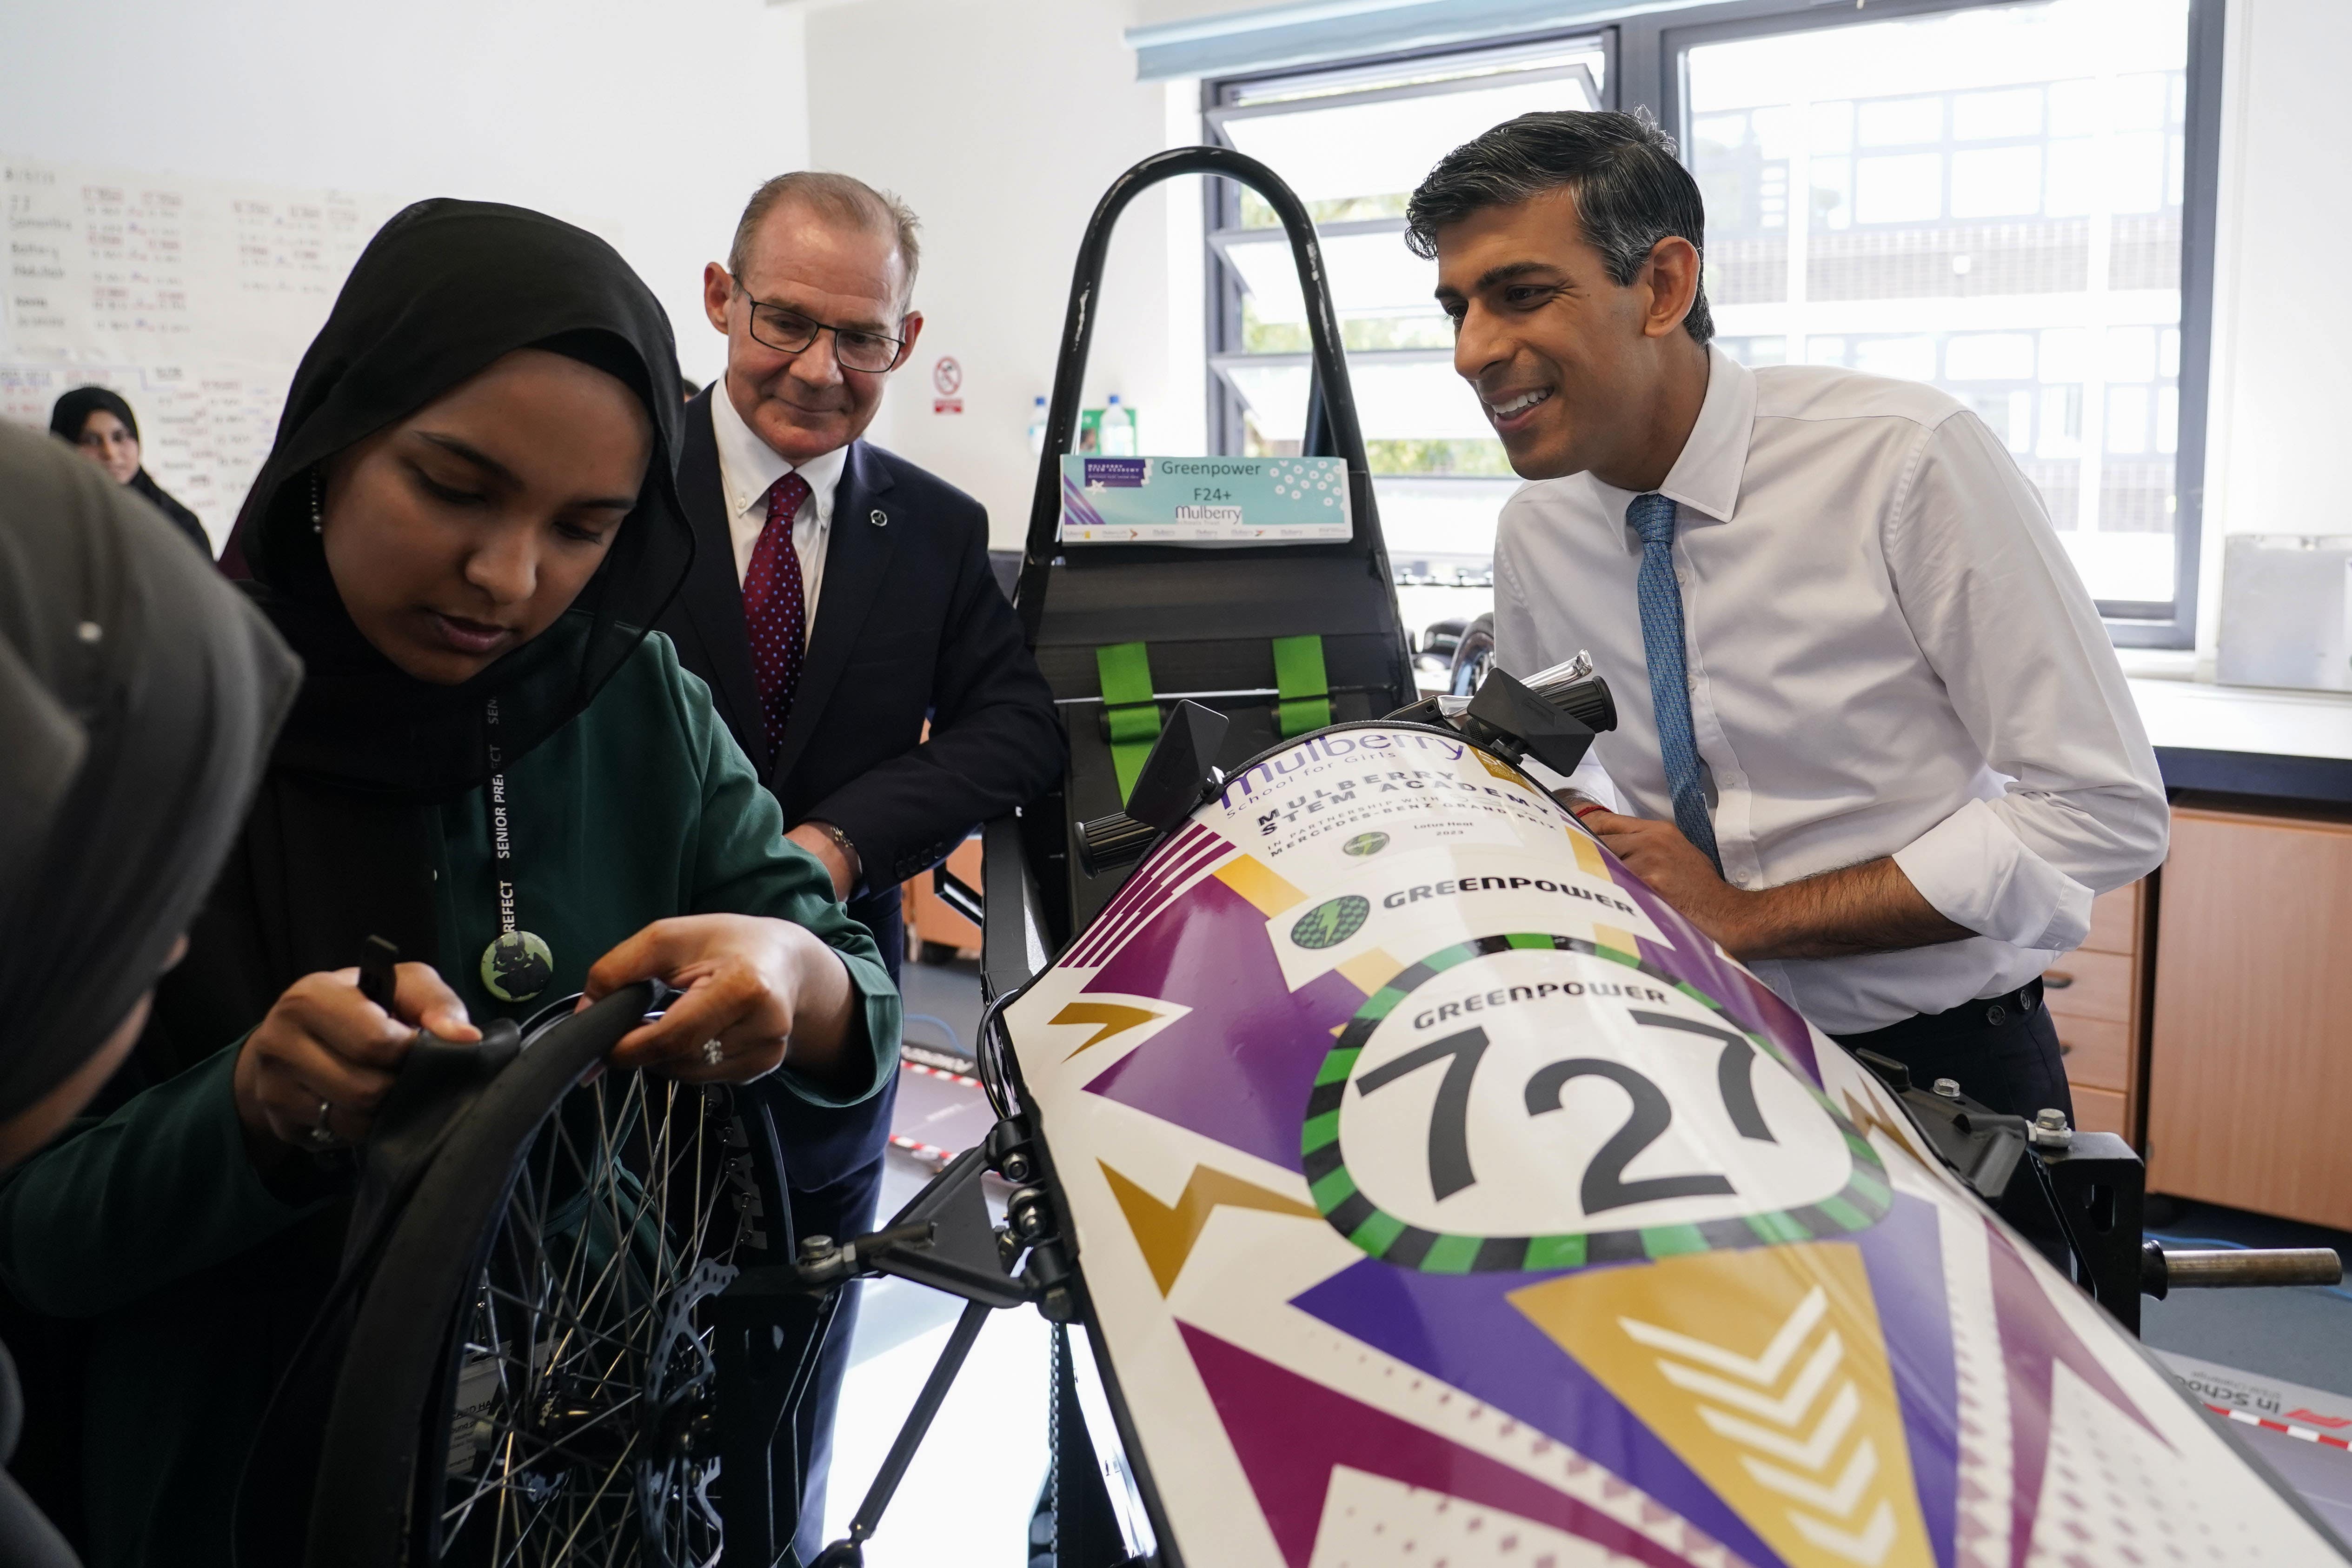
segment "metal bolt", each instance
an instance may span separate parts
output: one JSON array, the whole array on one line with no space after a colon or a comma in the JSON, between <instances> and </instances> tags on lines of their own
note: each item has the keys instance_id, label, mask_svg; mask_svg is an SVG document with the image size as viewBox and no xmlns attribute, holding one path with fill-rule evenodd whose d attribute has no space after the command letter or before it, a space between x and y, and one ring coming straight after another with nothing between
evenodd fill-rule
<instances>
[{"instance_id":1,"label":"metal bolt","mask_svg":"<svg viewBox=\"0 0 2352 1568\"><path fill-rule=\"evenodd\" d=\"M828 1236L813 1234L801 1238L798 1248L800 1262L812 1264L821 1262L831 1254L834 1248L834 1239Z\"/></svg>"},{"instance_id":2,"label":"metal bolt","mask_svg":"<svg viewBox=\"0 0 2352 1568\"><path fill-rule=\"evenodd\" d=\"M2038 1111L2030 1129L2029 1136L2034 1144L2044 1147L2063 1148L2071 1144L2072 1130L2064 1114L2055 1108L2045 1108Z\"/></svg>"},{"instance_id":3,"label":"metal bolt","mask_svg":"<svg viewBox=\"0 0 2352 1568\"><path fill-rule=\"evenodd\" d=\"M1932 1082L1932 1092L1939 1097L1949 1099L1959 1099L1961 1093L1960 1087L1956 1080L1948 1078L1938 1078Z\"/></svg>"},{"instance_id":4,"label":"metal bolt","mask_svg":"<svg viewBox=\"0 0 2352 1568\"><path fill-rule=\"evenodd\" d=\"M1007 1181L1017 1184L1025 1182L1032 1173L1031 1164L1027 1156L1020 1152L1013 1152L1005 1156L1001 1167L1001 1173Z\"/></svg>"},{"instance_id":5,"label":"metal bolt","mask_svg":"<svg viewBox=\"0 0 2352 1568\"><path fill-rule=\"evenodd\" d=\"M1012 1195L1007 1202L1007 1219L1013 1233L1025 1242L1035 1242L1048 1228L1048 1218L1042 1194L1033 1188L1024 1188Z\"/></svg>"}]
</instances>

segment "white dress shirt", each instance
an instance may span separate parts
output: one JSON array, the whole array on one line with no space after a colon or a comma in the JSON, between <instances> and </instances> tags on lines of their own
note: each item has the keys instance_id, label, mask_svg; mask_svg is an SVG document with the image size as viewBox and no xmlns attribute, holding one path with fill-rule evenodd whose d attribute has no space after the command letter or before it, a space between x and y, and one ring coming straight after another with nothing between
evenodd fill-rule
<instances>
[{"instance_id":1,"label":"white dress shirt","mask_svg":"<svg viewBox=\"0 0 2352 1568\"><path fill-rule=\"evenodd\" d=\"M1767 984L1825 1032L1861 1032L2020 987L2086 934L2092 896L2141 877L2163 858L2169 822L2160 775L2105 630L2030 483L1978 416L1935 388L1815 365L1748 369L1711 347L1708 388L1696 423L1660 491L1679 504L1674 558L1684 606L1692 718L1724 872L1733 885L1759 889L1890 855L1932 907L1978 937L1899 952L1751 964ZM1636 587L1643 547L1623 519L1633 495L1585 474L1528 485L1504 507L1496 548L1496 663L1528 673L1589 648L1615 697L1620 723L1594 750L1633 814L1672 821L1645 663Z\"/></svg>"},{"instance_id":2,"label":"white dress shirt","mask_svg":"<svg viewBox=\"0 0 2352 1568\"><path fill-rule=\"evenodd\" d=\"M768 515L768 493L777 480L796 468L776 453L750 428L730 401L722 378L709 398L714 436L740 584L745 576ZM794 515L793 538L803 576L806 634L813 637L836 489L845 468L847 447L841 447L796 467L812 490Z\"/></svg>"}]
</instances>

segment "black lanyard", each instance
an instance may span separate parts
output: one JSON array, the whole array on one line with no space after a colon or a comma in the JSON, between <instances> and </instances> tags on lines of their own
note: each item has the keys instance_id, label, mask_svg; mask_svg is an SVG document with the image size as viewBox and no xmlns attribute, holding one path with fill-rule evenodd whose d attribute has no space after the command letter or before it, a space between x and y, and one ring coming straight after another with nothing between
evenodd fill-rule
<instances>
[{"instance_id":1,"label":"black lanyard","mask_svg":"<svg viewBox=\"0 0 2352 1568\"><path fill-rule=\"evenodd\" d=\"M481 954L480 975L485 987L503 1002L524 1002L540 994L552 977L552 955L545 941L532 932L518 929L513 867L512 827L515 815L503 768L504 755L499 742L499 705L494 697L486 705L485 724L488 756L493 771L488 784L489 835L495 870L499 933Z\"/></svg>"},{"instance_id":2,"label":"black lanyard","mask_svg":"<svg viewBox=\"0 0 2352 1568\"><path fill-rule=\"evenodd\" d=\"M513 860L510 830L510 816L501 749L499 744L499 702L495 697L487 703L486 721L488 759L494 771L488 782L490 837L496 868L500 935L510 935L516 931L515 891L511 873Z\"/></svg>"}]
</instances>

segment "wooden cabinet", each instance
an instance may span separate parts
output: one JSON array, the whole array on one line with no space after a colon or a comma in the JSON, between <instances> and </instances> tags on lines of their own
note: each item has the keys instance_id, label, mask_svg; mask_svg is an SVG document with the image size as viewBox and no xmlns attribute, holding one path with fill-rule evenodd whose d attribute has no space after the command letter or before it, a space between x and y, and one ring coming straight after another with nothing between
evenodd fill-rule
<instances>
[{"instance_id":1,"label":"wooden cabinet","mask_svg":"<svg viewBox=\"0 0 2352 1568\"><path fill-rule=\"evenodd\" d=\"M2137 882L2101 896L2094 903L2090 930L2081 948L2058 959L2044 974L2044 998L2058 1035L2078 1125L2087 1130L2115 1132L2137 1143L2147 955L2147 883Z\"/></svg>"},{"instance_id":2,"label":"wooden cabinet","mask_svg":"<svg viewBox=\"0 0 2352 1568\"><path fill-rule=\"evenodd\" d=\"M960 953L977 956L982 942L979 927L952 910L935 893L933 874L926 870L904 885L903 899L908 960L919 961L925 942L955 950ZM978 890L982 885L982 839L976 836L967 839L948 856L947 869L969 887Z\"/></svg>"},{"instance_id":3,"label":"wooden cabinet","mask_svg":"<svg viewBox=\"0 0 2352 1568\"><path fill-rule=\"evenodd\" d=\"M2123 1093L2072 1085L2069 1081L2075 1111L2075 1124L2084 1131L2112 1132L2130 1142L2134 1141L2133 1119L2130 1112L2134 1100Z\"/></svg>"},{"instance_id":4,"label":"wooden cabinet","mask_svg":"<svg viewBox=\"0 0 2352 1568\"><path fill-rule=\"evenodd\" d=\"M2147 1128L2150 1189L2339 1228L2352 1227L2352 1142L2344 1132L2352 1090L2352 824L2183 806L2176 809L2158 915Z\"/></svg>"}]
</instances>

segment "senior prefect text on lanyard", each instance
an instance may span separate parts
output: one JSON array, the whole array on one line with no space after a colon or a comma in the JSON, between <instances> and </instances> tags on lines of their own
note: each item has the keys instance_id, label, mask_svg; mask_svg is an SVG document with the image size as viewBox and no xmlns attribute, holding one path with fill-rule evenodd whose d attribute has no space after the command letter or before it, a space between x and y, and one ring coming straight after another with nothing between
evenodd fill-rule
<instances>
[{"instance_id":1,"label":"senior prefect text on lanyard","mask_svg":"<svg viewBox=\"0 0 2352 1568\"><path fill-rule=\"evenodd\" d=\"M552 952L543 939L517 926L509 808L503 769L503 754L499 740L499 703L494 697L486 705L486 725L489 761L494 771L488 782L490 837L496 864L499 935L484 949L478 968L485 987L500 1001L521 1003L538 995L553 978Z\"/></svg>"}]
</instances>

